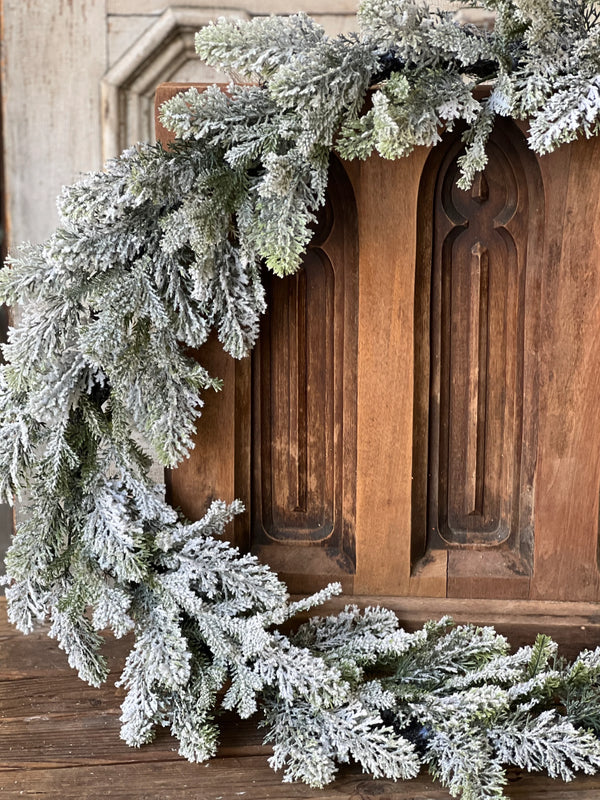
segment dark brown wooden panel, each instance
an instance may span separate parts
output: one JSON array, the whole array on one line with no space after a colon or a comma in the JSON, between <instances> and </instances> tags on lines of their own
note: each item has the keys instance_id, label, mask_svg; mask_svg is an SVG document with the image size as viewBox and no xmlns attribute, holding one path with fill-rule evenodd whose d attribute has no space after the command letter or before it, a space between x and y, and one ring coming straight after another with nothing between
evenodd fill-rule
<instances>
[{"instance_id":1,"label":"dark brown wooden panel","mask_svg":"<svg viewBox=\"0 0 600 800\"><path fill-rule=\"evenodd\" d=\"M323 542L333 534L336 520L336 502L334 476L334 400L336 388L334 366L334 340L330 330L334 312L335 275L330 261L320 249L311 247L300 272L283 279L274 278L268 281L268 314L261 331L260 350L255 360L255 368L260 371L260 379L254 383L261 388L257 400L261 439L254 442L261 454L254 462L260 465L254 484L256 538L281 543L300 543Z\"/></svg>"},{"instance_id":2,"label":"dark brown wooden panel","mask_svg":"<svg viewBox=\"0 0 600 800\"><path fill-rule=\"evenodd\" d=\"M600 162L600 139L580 140L539 159L528 150L520 126L500 120L492 137L490 166L469 194L455 190L457 143L449 140L431 152L419 147L408 158L391 162L376 157L343 165L352 185L346 195L356 201L360 273L345 295L343 310L325 275L344 261L357 242L336 235L337 218L327 242L315 241L307 262L320 287L317 297L297 280L281 308L295 313L295 347L278 353L280 365L287 360L288 378L278 366L279 388L268 386L248 361L234 364L214 342L201 355L226 382L222 395L207 394L194 454L170 476L170 499L195 519L211 497L242 498L249 510L236 524L234 539L244 551L251 548L283 575L294 592L307 592L332 579L341 579L346 592L369 595L527 598L594 601L600 598L598 526L600 485L600 269L600 196L594 191ZM343 356L329 341L322 315L333 295L335 330L343 318ZM288 380L286 404L271 417L271 398ZM324 368L302 373L302 353ZM304 323L314 323L312 351L310 331L298 325L305 302ZM255 436L273 420L275 425L260 445ZM186 87L165 86L161 100ZM306 392L321 382L312 405ZM268 440L264 472L258 463ZM297 403L290 393L291 384L300 388ZM333 409L333 434L325 431ZM343 531L335 528L341 508ZM309 321L308 306L320 312ZM324 365L333 359L333 375Z\"/></svg>"},{"instance_id":3,"label":"dark brown wooden panel","mask_svg":"<svg viewBox=\"0 0 600 800\"><path fill-rule=\"evenodd\" d=\"M252 420L252 550L285 575L352 575L355 568L356 405L357 315L358 295L357 270L357 220L352 188L339 161L331 162L328 199L300 272L282 279L265 273L268 307L252 362L253 407ZM309 581L303 588L315 588Z\"/></svg>"},{"instance_id":4,"label":"dark brown wooden panel","mask_svg":"<svg viewBox=\"0 0 600 800\"><path fill-rule=\"evenodd\" d=\"M600 137L573 142L540 159L545 191L547 230L545 238L540 361L540 424L535 509L535 568L531 597L591 601L600 599L600 573L598 567L598 520L600 477L600 194Z\"/></svg>"},{"instance_id":5,"label":"dark brown wooden panel","mask_svg":"<svg viewBox=\"0 0 600 800\"><path fill-rule=\"evenodd\" d=\"M445 544L491 544L507 540L512 527L511 506L514 502L512 472L519 469L515 427L522 419L522 387L516 384L522 358L522 342L518 341L519 324L518 269L516 244L504 227L494 227L495 220L501 214L511 217L515 210L517 193L512 172L500 149L490 146L490 162L470 193L456 188L458 170L455 158L446 174L435 205L436 230L433 258L432 362L434 366L432 391L439 392L439 423L432 419L430 435L430 518Z\"/></svg>"},{"instance_id":6,"label":"dark brown wooden panel","mask_svg":"<svg viewBox=\"0 0 600 800\"><path fill-rule=\"evenodd\" d=\"M433 223L423 231L417 257L416 296L416 363L422 367L415 370L415 431L413 505L414 554L421 557L428 549L449 549L449 593L461 595L466 589L460 585L466 579L469 593L505 595L507 588L491 588L490 577L511 579L508 596L527 596L533 547L532 493L537 428L535 362L530 353L536 349L539 326L539 294L531 290L538 276L543 216L530 210L540 208L541 183L537 166L516 126L504 122L495 128L488 148L489 164L468 192L456 187L462 146L458 138L449 141L442 154L435 153L423 173L420 215L433 214ZM484 556L459 551L464 547L490 553Z\"/></svg>"}]
</instances>

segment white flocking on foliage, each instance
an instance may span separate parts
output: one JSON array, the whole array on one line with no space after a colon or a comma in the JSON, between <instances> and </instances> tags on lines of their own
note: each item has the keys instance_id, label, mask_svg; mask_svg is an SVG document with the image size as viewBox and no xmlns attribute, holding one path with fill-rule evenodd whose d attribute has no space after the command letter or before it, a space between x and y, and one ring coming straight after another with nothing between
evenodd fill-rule
<instances>
[{"instance_id":1,"label":"white flocking on foliage","mask_svg":"<svg viewBox=\"0 0 600 800\"><path fill-rule=\"evenodd\" d=\"M412 0L363 0L358 11L359 33L330 38L306 15L218 21L197 33L197 50L204 61L236 78L226 93L217 87L180 94L162 106L162 123L178 137L170 147L140 144L64 191L60 201L60 226L44 245L20 247L0 275L2 300L22 306L21 323L10 331L0 382L0 495L8 503L18 497L25 509L7 559L6 590L10 620L26 633L45 621L81 677L96 686L108 677L100 630L135 637L123 674L122 737L135 747L151 740L158 725L170 728L186 758L200 762L216 753L220 707L247 717L259 711L273 747L272 767L284 769L284 778L321 786L334 778L339 763L355 762L372 775L401 780L412 778L423 765L455 795L468 800L503 797L507 764L568 779L600 768L600 650L584 653L571 665L562 661L547 636L510 655L506 641L492 630L437 621L412 634L401 630L392 611L349 607L335 617L316 617L285 635L279 625L338 593L337 585L293 604L277 574L219 538L242 505L214 502L200 521L189 522L165 503L164 488L149 480L150 457L139 441L147 442L162 465L174 467L189 455L203 392L219 391L221 382L188 354L214 331L231 357L244 358L255 344L265 303L261 270L287 275L299 268L326 190L331 151L345 158L402 157L419 145L435 146L443 132L461 126L465 146L460 183L465 188L486 164L486 143L498 115L530 120L530 146L541 154L576 138L600 133L600 11L588 0L485 0L480 4L496 13L495 29L486 32Z\"/></svg>"}]
</instances>

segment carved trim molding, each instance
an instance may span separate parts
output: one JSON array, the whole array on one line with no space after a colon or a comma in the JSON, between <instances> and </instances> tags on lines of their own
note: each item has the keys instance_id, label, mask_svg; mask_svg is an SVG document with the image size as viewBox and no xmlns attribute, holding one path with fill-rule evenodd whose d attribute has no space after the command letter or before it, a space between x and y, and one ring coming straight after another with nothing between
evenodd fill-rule
<instances>
[{"instance_id":1,"label":"carved trim molding","mask_svg":"<svg viewBox=\"0 0 600 800\"><path fill-rule=\"evenodd\" d=\"M247 20L251 16L242 10L230 10L217 8L199 9L184 7L171 7L164 11L125 54L108 70L101 83L102 113L102 148L104 160L117 155L125 148L139 141L151 141L154 137L154 93L158 84L172 79L177 70L190 60L195 59L194 36L199 29L218 17L228 17Z\"/></svg>"}]
</instances>

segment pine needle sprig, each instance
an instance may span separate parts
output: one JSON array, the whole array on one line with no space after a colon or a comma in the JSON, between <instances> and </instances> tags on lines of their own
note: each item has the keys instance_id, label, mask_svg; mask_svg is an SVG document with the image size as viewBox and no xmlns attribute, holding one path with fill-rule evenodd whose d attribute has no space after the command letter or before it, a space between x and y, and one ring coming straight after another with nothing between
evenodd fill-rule
<instances>
[{"instance_id":1,"label":"pine needle sprig","mask_svg":"<svg viewBox=\"0 0 600 800\"><path fill-rule=\"evenodd\" d=\"M104 633L134 636L123 674L122 738L133 747L151 741L158 727L167 727L178 738L182 756L199 762L216 754L220 708L247 717L260 710L273 748L272 767L284 769L284 778L321 786L333 779L340 763L355 762L372 775L405 781L425 766L456 796L476 800L504 797L507 764L567 779L600 770L600 651L583 653L569 666L546 635L511 654L505 639L490 628L455 626L446 618L407 634L389 609L347 607L338 614L312 618L285 635L279 626L340 593L336 583L294 603L276 574L250 553L241 553L221 536L243 505L214 501L200 520L188 521L165 502L165 487L149 477L153 462L174 467L191 452L204 392L218 390L222 383L189 355L214 333L230 356L244 358L255 344L266 300L261 278L265 268L283 277L299 270L325 197L332 150L345 158L402 157L418 146L434 146L446 131L462 131L459 186L466 189L486 164L486 147L497 115L529 120L529 145L539 153L600 132L600 11L590 0L481 0L497 16L493 31L483 31L414 0L361 0L358 33L330 38L305 14L240 21L222 20L203 28L195 41L201 58L232 75L257 83L181 93L163 106L161 120L178 138L169 146L139 144L61 193L59 227L46 243L17 249L0 275L0 299L22 307L19 322L11 329L0 374L0 499L25 503L7 559L6 591L9 619L25 633L45 622L82 678L96 686L108 676L101 650ZM493 82L484 97L480 85Z\"/></svg>"}]
</instances>

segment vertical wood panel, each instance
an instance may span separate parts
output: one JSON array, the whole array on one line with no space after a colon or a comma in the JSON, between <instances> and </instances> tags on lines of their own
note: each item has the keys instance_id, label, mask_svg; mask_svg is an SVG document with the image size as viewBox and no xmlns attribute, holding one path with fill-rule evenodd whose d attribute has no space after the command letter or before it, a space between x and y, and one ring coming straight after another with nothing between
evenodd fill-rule
<instances>
[{"instance_id":1,"label":"vertical wood panel","mask_svg":"<svg viewBox=\"0 0 600 800\"><path fill-rule=\"evenodd\" d=\"M334 578L341 579L349 591L355 567L356 417L356 390L358 271L357 219L352 187L339 161L331 162L327 204L320 215L315 234L299 273L283 279L264 272L269 307L253 357L252 488L252 550L284 575L295 591L310 591Z\"/></svg>"},{"instance_id":2,"label":"vertical wood panel","mask_svg":"<svg viewBox=\"0 0 600 800\"><path fill-rule=\"evenodd\" d=\"M334 275L331 263L325 255L311 247L300 272L283 279L275 278L268 281L268 312L262 328L255 361L260 377L261 388L257 400L260 407L260 426L257 430L260 469L255 480L255 515L258 536L263 540L303 543L323 541L333 533L336 515L334 443L333 439L335 391L341 388L335 382L334 341L330 328L334 313Z\"/></svg>"},{"instance_id":3,"label":"vertical wood panel","mask_svg":"<svg viewBox=\"0 0 600 800\"><path fill-rule=\"evenodd\" d=\"M408 594L411 586L410 563L413 339L414 299L414 263L416 248L416 214L420 176L428 152L421 147L409 158L389 162L373 155L367 162L348 164L348 170L355 187L358 208L360 253L359 288L357 521L357 571L354 590L358 593ZM429 577L425 592L438 594L445 586L445 572L442 564L436 578Z\"/></svg>"},{"instance_id":4,"label":"vertical wood panel","mask_svg":"<svg viewBox=\"0 0 600 800\"><path fill-rule=\"evenodd\" d=\"M538 347L540 258L544 216L540 212L542 192L539 170L518 129L511 123L498 122L488 146L489 163L468 192L456 188L459 173L457 160L463 148L458 137L450 138L440 153L433 152L422 176L419 216L428 218L433 210L433 222L421 226L416 258L417 272L415 307L415 400L413 466L413 558L429 559L432 549L448 549L448 593L452 596L527 596L533 543L533 523L530 499L536 460L536 359L530 353Z\"/></svg>"},{"instance_id":5,"label":"vertical wood panel","mask_svg":"<svg viewBox=\"0 0 600 800\"><path fill-rule=\"evenodd\" d=\"M82 172L101 168L99 84L106 67L105 0L87 0L78 4L43 0L3 0L1 5L2 65L2 142L4 157L4 184L3 245L11 249L23 241L40 242L48 237L57 224L56 198L64 184L72 183ZM9 543L13 525L13 509L3 504L0 508L0 561L4 561L4 552Z\"/></svg>"},{"instance_id":6,"label":"vertical wood panel","mask_svg":"<svg viewBox=\"0 0 600 800\"><path fill-rule=\"evenodd\" d=\"M249 413L249 401L236 396L236 382L244 380L244 372L249 369L249 358L237 362L224 351L216 336L211 335L210 339L197 353L198 359L211 375L223 379L223 388L220 392L208 391L203 393L202 398L204 404L194 438L194 447L189 458L185 460L174 470L166 470L166 477L169 503L178 508L190 519L199 519L213 500L220 499L230 502L238 498L248 503L247 493L239 494L243 486L236 485L236 463L240 469L239 438L241 432L237 421Z\"/></svg>"},{"instance_id":7,"label":"vertical wood panel","mask_svg":"<svg viewBox=\"0 0 600 800\"><path fill-rule=\"evenodd\" d=\"M10 246L15 245L24 240L38 242L46 238L58 223L55 200L63 185L72 183L83 171L101 169L99 84L106 67L105 0L88 0L79 3L42 0L4 0L2 11L3 20L2 45L5 115L4 124L8 213L11 225Z\"/></svg>"},{"instance_id":8,"label":"vertical wood panel","mask_svg":"<svg viewBox=\"0 0 600 800\"><path fill-rule=\"evenodd\" d=\"M596 138L567 145L540 160L546 191L546 214L548 226L544 258L541 393L542 398L535 520L535 572L531 597L538 598L599 600L600 585L597 561L598 537L598 500L600 480L600 197L597 188L600 177L600 140Z\"/></svg>"},{"instance_id":9,"label":"vertical wood panel","mask_svg":"<svg viewBox=\"0 0 600 800\"><path fill-rule=\"evenodd\" d=\"M512 218L516 211L518 192L513 171L497 144L489 144L489 164L472 193L457 189L458 168L455 155L445 176L435 208L436 219L445 214L443 229L454 220L458 222L440 242L434 237L433 260L433 281L442 281L443 306L440 317L446 323L432 340L432 363L441 360L442 387L440 431L431 430L433 452L439 475L439 493L430 498L430 520L447 544L492 544L504 541L509 537L513 523L514 490L520 490L516 417L521 418L523 387L515 383L524 344L518 341L519 316L526 312L518 298L519 268L516 244L506 229L496 220L500 217ZM436 350L441 337L441 349L439 357ZM522 201L523 211L527 214L526 201ZM523 232L529 233L526 220Z\"/></svg>"}]
</instances>

